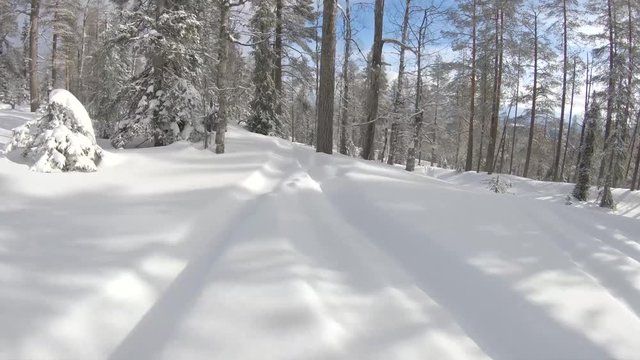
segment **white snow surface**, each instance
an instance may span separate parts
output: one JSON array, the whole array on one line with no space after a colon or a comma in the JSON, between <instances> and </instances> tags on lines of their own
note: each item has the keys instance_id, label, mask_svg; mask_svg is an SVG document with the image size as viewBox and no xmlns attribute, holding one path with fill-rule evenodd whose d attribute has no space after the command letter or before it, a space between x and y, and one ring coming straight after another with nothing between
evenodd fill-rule
<instances>
[{"instance_id":1,"label":"white snow surface","mask_svg":"<svg viewBox=\"0 0 640 360\"><path fill-rule=\"evenodd\" d=\"M233 127L228 132L227 154L217 155L182 142L167 147L116 151L110 149L99 173L32 173L25 166L0 157L0 359L519 359L640 359L640 224L636 216L626 217L585 207L567 206L561 201L541 201L545 187L536 185L515 195L493 193L455 175L438 179L377 163L315 153L313 149L274 138L251 134ZM24 112L0 110L0 129L29 118ZM6 130L0 130L0 142L6 142Z\"/></svg>"}]
</instances>

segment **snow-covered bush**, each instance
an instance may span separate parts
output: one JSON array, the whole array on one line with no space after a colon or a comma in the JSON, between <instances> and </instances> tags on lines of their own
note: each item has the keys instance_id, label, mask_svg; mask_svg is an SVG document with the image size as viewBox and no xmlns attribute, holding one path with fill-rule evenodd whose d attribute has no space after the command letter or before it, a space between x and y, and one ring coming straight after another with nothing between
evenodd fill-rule
<instances>
[{"instance_id":1,"label":"snow-covered bush","mask_svg":"<svg viewBox=\"0 0 640 360\"><path fill-rule=\"evenodd\" d=\"M488 185L488 189L493 192L498 193L506 193L512 186L511 182L510 181L503 178L501 180L500 176L495 176L485 181Z\"/></svg>"},{"instance_id":2,"label":"snow-covered bush","mask_svg":"<svg viewBox=\"0 0 640 360\"><path fill-rule=\"evenodd\" d=\"M22 155L32 161L31 170L42 172L75 171L95 172L102 157L102 149L97 145L91 120L83 105L69 91L58 89L51 92L48 105L43 115L40 119L29 122L13 130L13 136L5 151L22 150Z\"/></svg>"},{"instance_id":3,"label":"snow-covered bush","mask_svg":"<svg viewBox=\"0 0 640 360\"><path fill-rule=\"evenodd\" d=\"M567 194L569 195L566 195L565 200L565 205L572 205L573 203L573 198L571 194Z\"/></svg>"}]
</instances>

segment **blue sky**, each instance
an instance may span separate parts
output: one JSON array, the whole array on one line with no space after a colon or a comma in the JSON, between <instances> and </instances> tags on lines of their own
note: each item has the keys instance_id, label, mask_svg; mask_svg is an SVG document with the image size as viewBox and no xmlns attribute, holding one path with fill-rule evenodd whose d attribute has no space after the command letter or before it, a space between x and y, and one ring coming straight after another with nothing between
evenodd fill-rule
<instances>
[{"instance_id":1,"label":"blue sky","mask_svg":"<svg viewBox=\"0 0 640 360\"><path fill-rule=\"evenodd\" d=\"M354 35L363 53L367 54L370 49L373 37L374 25L374 15L373 11L374 7L374 0L352 0L351 5L353 21ZM387 37L400 38L400 24L402 20L405 3L405 0L385 0L385 15L383 29L383 37ZM442 9L450 8L455 6L455 0L412 0L412 6L418 7L442 2ZM446 58L452 54L448 42L442 42L439 44L434 44L430 51L430 55L435 55L436 51ZM391 45L386 45L384 49L384 61L393 65L397 65L397 49ZM443 18L432 25L431 30L435 35L439 35L440 31L448 25L447 20ZM343 27L343 17L339 11L338 16L337 28L339 43L342 43L341 38ZM394 76L395 71L392 66L388 71L389 75ZM342 48L339 44L338 52L341 57L342 52ZM344 0L339 0L340 5L344 6ZM356 56L361 58L361 55L356 51Z\"/></svg>"},{"instance_id":2,"label":"blue sky","mask_svg":"<svg viewBox=\"0 0 640 360\"><path fill-rule=\"evenodd\" d=\"M357 31L355 37L361 49L365 54L369 52L373 36L374 0L351 0L351 7L354 14L354 27ZM399 29L406 0L385 0L385 6L384 37L390 37L399 38ZM450 43L446 38L428 47L427 62L439 54L446 60L453 60L457 54L452 51ZM397 76L397 65L398 59L397 50L394 46L386 45L384 49L384 61L390 65L386 68L388 76L392 79ZM574 104L574 114L581 116L584 108L584 86L580 79ZM456 7L457 0L412 0L412 6L428 5L434 3L441 3L443 10ZM443 17L434 23L430 30L434 35L439 36L442 30L449 26L447 18ZM342 15L338 12L338 56L342 57L342 46L341 35L343 26ZM578 29L582 32L591 33L599 32L599 28L589 25L585 25ZM579 48L585 57L588 46L584 45L571 44L575 48ZM412 56L408 53L408 67L414 66ZM551 35L551 40L558 45L559 37ZM361 55L356 51L354 55L361 59ZM344 7L344 0L339 0L340 5ZM527 104L522 104L526 110ZM503 104L506 108L509 104Z\"/></svg>"}]
</instances>

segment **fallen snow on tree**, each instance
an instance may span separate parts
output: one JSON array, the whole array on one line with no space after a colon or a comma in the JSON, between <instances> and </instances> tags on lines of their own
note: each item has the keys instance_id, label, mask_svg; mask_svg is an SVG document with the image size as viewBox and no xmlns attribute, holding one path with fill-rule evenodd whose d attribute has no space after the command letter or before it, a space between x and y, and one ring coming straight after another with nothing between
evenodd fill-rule
<instances>
[{"instance_id":1,"label":"fallen snow on tree","mask_svg":"<svg viewBox=\"0 0 640 360\"><path fill-rule=\"evenodd\" d=\"M102 156L102 149L97 145L91 120L85 108L75 96L66 90L62 89L56 89L51 92L48 105L44 114L41 118L28 122L24 125L14 129L12 138L4 152L9 152L15 149L22 149L22 155L30 160L30 170L41 172L80 171L89 172L96 171Z\"/></svg>"}]
</instances>

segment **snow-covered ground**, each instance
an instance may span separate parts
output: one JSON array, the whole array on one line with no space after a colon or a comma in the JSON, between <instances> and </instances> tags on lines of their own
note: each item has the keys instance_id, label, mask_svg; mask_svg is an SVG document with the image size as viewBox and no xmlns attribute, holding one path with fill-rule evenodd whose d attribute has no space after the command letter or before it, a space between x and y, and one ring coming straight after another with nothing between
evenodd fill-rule
<instances>
[{"instance_id":1,"label":"snow-covered ground","mask_svg":"<svg viewBox=\"0 0 640 360\"><path fill-rule=\"evenodd\" d=\"M618 211L628 217L563 204L570 187L525 181L513 185L515 195L490 193L478 175L443 173L434 178L375 163L319 154L307 147L230 128L227 148L230 153L220 156L182 142L168 147L117 151L108 149L98 173L31 173L25 165L0 157L0 359L546 359L640 359L640 226L637 213ZM0 110L0 143L7 142L8 130L31 117L20 111ZM629 207L637 209L638 201L622 194Z\"/></svg>"},{"instance_id":2,"label":"snow-covered ground","mask_svg":"<svg viewBox=\"0 0 640 360\"><path fill-rule=\"evenodd\" d=\"M488 183L490 179L498 177L505 183L512 186L506 192L515 196L566 204L568 195L572 193L574 185L569 183L547 182L534 180L510 175L500 174L487 175L487 173L466 172L460 173L454 170L428 166L429 162L424 162L422 166L418 166L416 172L452 183L460 187L482 191L488 189ZM640 220L640 191L631 192L627 189L611 189L616 203L616 210L611 210L599 208L598 196L599 190L594 186L591 190L589 202L577 202L571 198L571 206L590 208L597 211L620 215Z\"/></svg>"}]
</instances>

